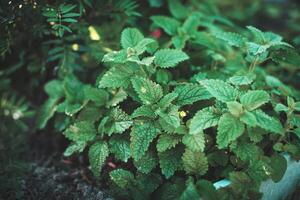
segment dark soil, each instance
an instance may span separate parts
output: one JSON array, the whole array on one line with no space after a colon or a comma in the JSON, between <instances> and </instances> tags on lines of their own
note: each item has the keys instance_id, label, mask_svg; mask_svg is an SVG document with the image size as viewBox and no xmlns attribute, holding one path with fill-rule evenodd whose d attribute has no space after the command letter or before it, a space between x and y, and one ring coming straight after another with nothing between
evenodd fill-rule
<instances>
[{"instance_id":1,"label":"dark soil","mask_svg":"<svg viewBox=\"0 0 300 200\"><path fill-rule=\"evenodd\" d=\"M89 171L87 162L83 158L82 156L74 156L70 158L63 157L63 150L67 147L67 142L61 134L57 133L35 133L30 136L27 141L23 142L28 144L25 151L24 149L24 158L23 160L27 169L23 175L17 179L18 187L15 189L11 189L3 194L0 194L0 200L20 199L25 200L112 200L107 193L100 181L95 179ZM7 180L8 182L12 180Z\"/></svg>"}]
</instances>

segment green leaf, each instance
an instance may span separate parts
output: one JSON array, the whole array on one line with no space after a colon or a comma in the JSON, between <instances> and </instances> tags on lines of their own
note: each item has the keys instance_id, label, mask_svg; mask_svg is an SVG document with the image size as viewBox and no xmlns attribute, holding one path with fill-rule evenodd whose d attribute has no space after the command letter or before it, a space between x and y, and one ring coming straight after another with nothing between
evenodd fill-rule
<instances>
[{"instance_id":1,"label":"green leaf","mask_svg":"<svg viewBox=\"0 0 300 200\"><path fill-rule=\"evenodd\" d=\"M276 183L280 181L284 175L287 169L287 160L281 155L275 155L271 157L271 161L272 165L271 165L273 169L273 173L271 175L272 180Z\"/></svg>"},{"instance_id":2,"label":"green leaf","mask_svg":"<svg viewBox=\"0 0 300 200\"><path fill-rule=\"evenodd\" d=\"M150 144L157 135L158 135L159 131L154 125L154 124L150 122L146 122L142 123L142 122L134 126L133 127L130 135L131 137L131 144L132 158L133 156L134 160L138 160L145 155L146 150L147 151Z\"/></svg>"},{"instance_id":3,"label":"green leaf","mask_svg":"<svg viewBox=\"0 0 300 200\"><path fill-rule=\"evenodd\" d=\"M212 97L210 93L201 85L191 84L184 84L186 85L181 85L176 87L174 91L174 93L178 93L178 97L176 101L176 104L181 106L184 105L189 105L201 100L206 100L211 98Z\"/></svg>"},{"instance_id":4,"label":"green leaf","mask_svg":"<svg viewBox=\"0 0 300 200\"><path fill-rule=\"evenodd\" d=\"M245 111L241 117L240 115L240 121L241 121L246 124L252 127L255 127L257 125L257 121L255 115L253 113L246 111Z\"/></svg>"},{"instance_id":5,"label":"green leaf","mask_svg":"<svg viewBox=\"0 0 300 200\"><path fill-rule=\"evenodd\" d=\"M112 137L111 137L109 141L109 146L110 152L114 154L115 158L120 160L126 163L131 156L131 152L129 139L123 136L116 135Z\"/></svg>"},{"instance_id":6,"label":"green leaf","mask_svg":"<svg viewBox=\"0 0 300 200\"><path fill-rule=\"evenodd\" d=\"M91 165L91 169L93 173L95 176L99 176L103 165L104 165L105 161L109 154L109 151L108 146L106 142L97 142L91 146L88 153L90 165Z\"/></svg>"},{"instance_id":7,"label":"green leaf","mask_svg":"<svg viewBox=\"0 0 300 200\"><path fill-rule=\"evenodd\" d=\"M233 116L238 117L242 115L244 111L243 106L243 105L236 101L230 101L232 102L227 102L227 107L229 111Z\"/></svg>"},{"instance_id":8,"label":"green leaf","mask_svg":"<svg viewBox=\"0 0 300 200\"><path fill-rule=\"evenodd\" d=\"M266 91L260 90L255 90L253 91L249 91L245 94L241 96L240 100L243 105L247 110L251 111L258 108L264 104L270 101L270 97L268 93Z\"/></svg>"},{"instance_id":9,"label":"green leaf","mask_svg":"<svg viewBox=\"0 0 300 200\"><path fill-rule=\"evenodd\" d=\"M122 169L117 169L110 172L110 177L113 182L118 186L121 188L126 188L131 184L134 182L134 175L129 171Z\"/></svg>"},{"instance_id":10,"label":"green leaf","mask_svg":"<svg viewBox=\"0 0 300 200\"><path fill-rule=\"evenodd\" d=\"M178 94L173 92L171 93L170 93L166 95L159 101L158 106L162 109L163 109L170 106L173 101L178 97Z\"/></svg>"},{"instance_id":11,"label":"green leaf","mask_svg":"<svg viewBox=\"0 0 300 200\"><path fill-rule=\"evenodd\" d=\"M164 112L163 112L159 110L158 109L157 113L160 117L163 120L170 126L175 127L173 128L178 128L180 125L180 121L178 109L180 107L173 105L172 105Z\"/></svg>"},{"instance_id":12,"label":"green leaf","mask_svg":"<svg viewBox=\"0 0 300 200\"><path fill-rule=\"evenodd\" d=\"M91 141L95 138L96 134L96 130L94 126L93 122L87 121L81 121L76 123L75 123L67 128L63 133L68 139L73 141L76 142L86 142Z\"/></svg>"},{"instance_id":13,"label":"green leaf","mask_svg":"<svg viewBox=\"0 0 300 200\"><path fill-rule=\"evenodd\" d=\"M204 134L203 132L199 132L199 133L191 135L192 134L187 134L183 136L182 140L183 144L185 144L190 150L195 151L204 151L205 145L205 139Z\"/></svg>"},{"instance_id":14,"label":"green leaf","mask_svg":"<svg viewBox=\"0 0 300 200\"><path fill-rule=\"evenodd\" d=\"M201 179L203 180L199 180L196 184L197 189L200 191L201 191L201 197L206 200L216 200L220 199L220 198L216 189L212 183L212 182L205 180Z\"/></svg>"},{"instance_id":15,"label":"green leaf","mask_svg":"<svg viewBox=\"0 0 300 200\"><path fill-rule=\"evenodd\" d=\"M44 87L45 91L50 97L55 98L59 98L64 96L64 91L62 85L63 83L61 81L57 80L51 80L53 81L49 81Z\"/></svg>"},{"instance_id":16,"label":"green leaf","mask_svg":"<svg viewBox=\"0 0 300 200\"><path fill-rule=\"evenodd\" d=\"M243 47L245 43L245 38L242 36L236 33L230 32L225 32L217 31L214 35L215 37L224 41L229 45L232 46L239 47Z\"/></svg>"},{"instance_id":17,"label":"green leaf","mask_svg":"<svg viewBox=\"0 0 300 200\"><path fill-rule=\"evenodd\" d=\"M113 51L108 53L103 56L102 61L103 62L111 62L124 64L127 61L128 57L127 50L121 50L119 51Z\"/></svg>"},{"instance_id":18,"label":"green leaf","mask_svg":"<svg viewBox=\"0 0 300 200\"><path fill-rule=\"evenodd\" d=\"M181 159L182 151L179 149L174 148L163 152L161 152L159 154L159 162L162 173L167 179L174 175L175 171L181 169L182 164Z\"/></svg>"},{"instance_id":19,"label":"green leaf","mask_svg":"<svg viewBox=\"0 0 300 200\"><path fill-rule=\"evenodd\" d=\"M235 141L238 137L242 135L245 129L245 127L243 123L241 122L236 118L230 114L226 113L220 119L219 124L218 122L217 137L217 142L218 146L220 149L225 148L231 143L229 142Z\"/></svg>"},{"instance_id":20,"label":"green leaf","mask_svg":"<svg viewBox=\"0 0 300 200\"><path fill-rule=\"evenodd\" d=\"M255 115L257 122L257 126L258 126L268 131L279 134L283 134L284 132L284 130L279 120L276 119L268 115L261 110L257 109L259 110L256 110L252 113Z\"/></svg>"},{"instance_id":21,"label":"green leaf","mask_svg":"<svg viewBox=\"0 0 300 200\"><path fill-rule=\"evenodd\" d=\"M175 18L180 19L184 19L190 14L188 9L182 4L180 0L168 0L168 6L171 13Z\"/></svg>"},{"instance_id":22,"label":"green leaf","mask_svg":"<svg viewBox=\"0 0 300 200\"><path fill-rule=\"evenodd\" d=\"M262 180L267 180L269 178L273 171L272 167L265 161L263 160L256 160L255 162L251 162L249 168L247 170L248 173L251 178L257 182L264 181Z\"/></svg>"},{"instance_id":23,"label":"green leaf","mask_svg":"<svg viewBox=\"0 0 300 200\"><path fill-rule=\"evenodd\" d=\"M190 58L189 57L187 54L180 50L174 49L160 49L162 50L158 50L154 55L155 57L154 61L155 65L156 65L162 68L166 68L175 67L177 64L186 60Z\"/></svg>"},{"instance_id":24,"label":"green leaf","mask_svg":"<svg viewBox=\"0 0 300 200\"><path fill-rule=\"evenodd\" d=\"M290 109L288 107L283 104L279 103L278 105L277 103L274 109L276 112L281 112L282 111L286 112Z\"/></svg>"},{"instance_id":25,"label":"green leaf","mask_svg":"<svg viewBox=\"0 0 300 200\"><path fill-rule=\"evenodd\" d=\"M113 109L112 110L109 116L110 117L107 117L103 118L98 128L100 132L107 133L108 135L112 135L114 133L122 133L130 127L133 123L133 122L130 116L118 107L117 107Z\"/></svg>"},{"instance_id":26,"label":"green leaf","mask_svg":"<svg viewBox=\"0 0 300 200\"><path fill-rule=\"evenodd\" d=\"M164 16L153 16L150 18L154 23L155 25L163 29L166 33L170 35L174 35L177 34L177 30L180 26L180 22L172 18Z\"/></svg>"},{"instance_id":27,"label":"green leaf","mask_svg":"<svg viewBox=\"0 0 300 200\"><path fill-rule=\"evenodd\" d=\"M86 99L94 102L97 106L101 106L106 104L108 100L109 96L108 92L102 89L96 88L94 88L89 86L84 88L85 98Z\"/></svg>"},{"instance_id":28,"label":"green leaf","mask_svg":"<svg viewBox=\"0 0 300 200\"><path fill-rule=\"evenodd\" d=\"M135 47L144 37L143 35L138 29L134 28L127 28L123 30L121 36L121 45L123 49L127 49L129 47Z\"/></svg>"},{"instance_id":29,"label":"green leaf","mask_svg":"<svg viewBox=\"0 0 300 200\"><path fill-rule=\"evenodd\" d=\"M156 155L152 151L148 151L143 157L136 161L134 161L134 164L137 170L143 173L147 174L151 172L158 164L158 159Z\"/></svg>"},{"instance_id":30,"label":"green leaf","mask_svg":"<svg viewBox=\"0 0 300 200\"><path fill-rule=\"evenodd\" d=\"M234 145L231 146L232 151L236 154L238 158L239 158L243 161L253 161L255 162L259 157L262 153L262 151L259 147L254 144L244 142L242 143L238 143Z\"/></svg>"},{"instance_id":31,"label":"green leaf","mask_svg":"<svg viewBox=\"0 0 300 200\"><path fill-rule=\"evenodd\" d=\"M163 91L161 86L150 80L146 78L138 77L136 77L132 79L132 84L139 97L145 105L146 104L151 104L155 103L161 99L163 95Z\"/></svg>"},{"instance_id":32,"label":"green leaf","mask_svg":"<svg viewBox=\"0 0 300 200\"><path fill-rule=\"evenodd\" d=\"M79 153L83 152L83 151L86 146L86 142L78 142L70 144L64 152L63 155L66 156L70 156L74 153L77 152L81 152Z\"/></svg>"},{"instance_id":33,"label":"green leaf","mask_svg":"<svg viewBox=\"0 0 300 200\"><path fill-rule=\"evenodd\" d=\"M200 82L207 90L210 94L218 100L224 102L235 101L238 95L238 91L232 86L225 82L220 80L208 79Z\"/></svg>"},{"instance_id":34,"label":"green leaf","mask_svg":"<svg viewBox=\"0 0 300 200\"><path fill-rule=\"evenodd\" d=\"M121 87L126 88L129 86L131 78L134 74L136 69L132 66L128 66L124 65L125 66L119 66L113 67L106 72L101 79L99 83L99 87L102 88L117 88Z\"/></svg>"},{"instance_id":35,"label":"green leaf","mask_svg":"<svg viewBox=\"0 0 300 200\"><path fill-rule=\"evenodd\" d=\"M220 115L216 114L213 107L207 107L197 112L194 117L193 117L189 126L190 130L189 133L192 134L196 134L202 132L203 130L217 125L218 121L219 121Z\"/></svg>"},{"instance_id":36,"label":"green leaf","mask_svg":"<svg viewBox=\"0 0 300 200\"><path fill-rule=\"evenodd\" d=\"M160 135L156 145L157 149L158 152L162 152L172 148L176 146L181 140L181 137L183 137L179 135L163 134L165 135Z\"/></svg>"},{"instance_id":37,"label":"green leaf","mask_svg":"<svg viewBox=\"0 0 300 200\"><path fill-rule=\"evenodd\" d=\"M248 28L252 33L257 41L262 42L266 41L265 40L264 33L262 31L255 27L251 26L247 26L247 30Z\"/></svg>"},{"instance_id":38,"label":"green leaf","mask_svg":"<svg viewBox=\"0 0 300 200\"><path fill-rule=\"evenodd\" d=\"M135 52L135 55L139 55L143 53L147 50L147 47L152 44L153 44L157 42L153 39L149 38L145 38L143 39L139 42L138 43L134 48ZM150 59L153 57L149 57ZM145 60L144 61L145 63Z\"/></svg>"},{"instance_id":39,"label":"green leaf","mask_svg":"<svg viewBox=\"0 0 300 200\"><path fill-rule=\"evenodd\" d=\"M189 184L188 182L187 186L181 195L179 199L180 200L192 200L201 199L199 193L198 195L197 189L191 180L190 182L189 180Z\"/></svg>"},{"instance_id":40,"label":"green leaf","mask_svg":"<svg viewBox=\"0 0 300 200\"><path fill-rule=\"evenodd\" d=\"M155 112L153 110L150 105L143 105L141 106L134 110L134 111L131 116L133 117L131 118L144 117L155 118L156 116Z\"/></svg>"},{"instance_id":41,"label":"green leaf","mask_svg":"<svg viewBox=\"0 0 300 200\"><path fill-rule=\"evenodd\" d=\"M184 168L187 174L191 174L199 176L205 175L208 170L208 161L204 153L196 151L192 151L192 150L186 148L184 153L182 157L183 165Z\"/></svg>"},{"instance_id":42,"label":"green leaf","mask_svg":"<svg viewBox=\"0 0 300 200\"><path fill-rule=\"evenodd\" d=\"M249 85L254 81L253 78L254 77L246 76L234 76L229 78L229 82L234 85L240 86L243 85Z\"/></svg>"},{"instance_id":43,"label":"green leaf","mask_svg":"<svg viewBox=\"0 0 300 200\"><path fill-rule=\"evenodd\" d=\"M46 125L49 120L50 119L52 118L57 109L57 104L59 99L55 98L49 98L41 107L38 113L37 123L37 127L40 129L43 129Z\"/></svg>"}]
</instances>

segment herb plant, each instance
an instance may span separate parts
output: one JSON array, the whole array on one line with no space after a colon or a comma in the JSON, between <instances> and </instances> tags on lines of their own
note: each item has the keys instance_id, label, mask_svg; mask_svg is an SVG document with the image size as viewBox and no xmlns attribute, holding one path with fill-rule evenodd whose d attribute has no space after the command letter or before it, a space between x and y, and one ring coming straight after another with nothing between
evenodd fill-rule
<instances>
[{"instance_id":1,"label":"herb plant","mask_svg":"<svg viewBox=\"0 0 300 200\"><path fill-rule=\"evenodd\" d=\"M286 75L295 80L293 72L297 71L300 64L300 57L295 47L297 43L285 40L280 35L249 25L242 27L235 23L236 13L228 17L223 16L217 6L227 6L207 1L201 2L190 0L184 4L178 0L170 0L166 2L148 0L145 13L139 11L139 1L123 0L103 3L103 19L108 22L96 24L93 16L88 16L88 10L99 1L79 1L79 6L70 3L50 5L46 4L40 10L45 21L49 22L46 33L49 37L44 46L47 50L46 65L55 68L55 72L43 87L47 97L37 113L36 127L40 129L51 128L63 134L70 142L63 156L75 155L79 153L87 156L92 173L102 182L107 182L112 192L117 198L132 199L221 199L259 199L262 195L259 191L261 182L270 179L276 182L280 181L285 172L287 164L283 154L287 153L297 161L300 157L300 103L299 86L292 81L287 80ZM230 186L216 190L212 183L227 177L231 182ZM156 7L167 9L168 12L149 14Z\"/></svg>"}]
</instances>

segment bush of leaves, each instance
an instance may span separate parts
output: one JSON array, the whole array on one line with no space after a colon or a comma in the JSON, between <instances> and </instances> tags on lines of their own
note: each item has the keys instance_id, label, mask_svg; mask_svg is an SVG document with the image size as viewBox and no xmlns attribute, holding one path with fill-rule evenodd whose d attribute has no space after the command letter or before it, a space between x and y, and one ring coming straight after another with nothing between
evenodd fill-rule
<instances>
[{"instance_id":1,"label":"bush of leaves","mask_svg":"<svg viewBox=\"0 0 300 200\"><path fill-rule=\"evenodd\" d=\"M99 6L101 1L81 1L78 7L72 4L44 5L40 10L42 18L48 22L46 31L50 38L44 45L48 51L47 60L48 66L58 65L55 75L45 84L44 89L48 97L39 110L37 118L37 128L42 129L53 127L71 142L63 155L84 154L88 156L91 170L100 181L107 181L115 196L127 199L241 199L257 199L261 197L259 187L262 181L270 179L278 183L285 172L287 165L282 153L289 153L294 160L300 158L300 95L294 80L300 64L300 57L295 46L297 42L289 43L276 33L249 25L245 27L237 25L234 20L223 16L217 7L227 6L209 2L202 3L191 0L183 4L180 0L171 0L167 2L150 0L140 5L135 1L125 1L111 1L103 5L103 21L96 23L97 16L88 16L92 5ZM214 189L213 183L226 177L233 183L229 186L218 190ZM138 8L144 9L145 13L139 12Z\"/></svg>"}]
</instances>

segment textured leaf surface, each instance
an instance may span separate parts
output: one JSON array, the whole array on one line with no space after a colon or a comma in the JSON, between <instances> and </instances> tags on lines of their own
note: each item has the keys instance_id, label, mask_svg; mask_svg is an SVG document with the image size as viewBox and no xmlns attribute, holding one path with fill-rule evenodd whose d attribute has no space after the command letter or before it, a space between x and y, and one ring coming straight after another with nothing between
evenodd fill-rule
<instances>
[{"instance_id":1,"label":"textured leaf surface","mask_svg":"<svg viewBox=\"0 0 300 200\"><path fill-rule=\"evenodd\" d=\"M218 123L217 136L217 142L218 146L220 149L224 148L228 146L230 142L235 141L238 137L242 135L245 129L245 127L243 123L241 122L236 118L230 114L229 115L228 113L223 115Z\"/></svg>"},{"instance_id":2,"label":"textured leaf surface","mask_svg":"<svg viewBox=\"0 0 300 200\"><path fill-rule=\"evenodd\" d=\"M75 123L67 128L63 133L68 139L77 142L86 142L90 141L94 139L96 135L96 130L94 126L93 122L87 121L83 121Z\"/></svg>"},{"instance_id":3,"label":"textured leaf surface","mask_svg":"<svg viewBox=\"0 0 300 200\"><path fill-rule=\"evenodd\" d=\"M213 107L207 107L197 112L195 115L192 119L189 127L190 129L190 134L196 134L203 131L203 130L211 127L216 126L219 120L220 116L213 111Z\"/></svg>"},{"instance_id":4,"label":"textured leaf surface","mask_svg":"<svg viewBox=\"0 0 300 200\"><path fill-rule=\"evenodd\" d=\"M162 119L169 125L175 128L179 127L180 125L180 121L178 109L180 107L172 105L166 112L163 112L159 111L158 114L161 118Z\"/></svg>"},{"instance_id":5,"label":"textured leaf surface","mask_svg":"<svg viewBox=\"0 0 300 200\"><path fill-rule=\"evenodd\" d=\"M145 78L141 78L135 77L137 78L132 79L132 82L133 86L139 97L145 105L146 104L150 104L155 103L161 99L163 95L162 87L158 84L157 84L150 80Z\"/></svg>"},{"instance_id":6,"label":"textured leaf surface","mask_svg":"<svg viewBox=\"0 0 300 200\"><path fill-rule=\"evenodd\" d=\"M230 32L221 32L219 31L214 34L215 36L216 37L226 42L228 45L238 47L242 47L244 45L245 41L245 39L240 35L236 33Z\"/></svg>"},{"instance_id":7,"label":"textured leaf surface","mask_svg":"<svg viewBox=\"0 0 300 200\"><path fill-rule=\"evenodd\" d=\"M153 55L155 56L154 63L160 67L165 68L175 67L177 64L188 59L189 59L188 55L182 51L181 50L171 49L163 49L158 51Z\"/></svg>"},{"instance_id":8,"label":"textured leaf surface","mask_svg":"<svg viewBox=\"0 0 300 200\"><path fill-rule=\"evenodd\" d=\"M134 72L134 68L129 66L115 66L117 67L113 67L108 71L104 74L99 83L99 87L104 88L116 88L120 87L127 88L130 83L131 77L133 76Z\"/></svg>"},{"instance_id":9,"label":"textured leaf surface","mask_svg":"<svg viewBox=\"0 0 300 200\"><path fill-rule=\"evenodd\" d=\"M109 154L109 151L108 146L106 142L97 142L90 147L88 155L89 155L89 160L91 167L91 169L93 173L95 176L99 176L103 165L104 165L105 161Z\"/></svg>"},{"instance_id":10,"label":"textured leaf surface","mask_svg":"<svg viewBox=\"0 0 300 200\"><path fill-rule=\"evenodd\" d=\"M130 135L131 135L131 145L132 157L135 159L133 160L138 160L143 156L144 156L150 144L157 135L159 131L154 125L153 123L147 122L146 123L138 124L133 127Z\"/></svg>"},{"instance_id":11,"label":"textured leaf surface","mask_svg":"<svg viewBox=\"0 0 300 200\"><path fill-rule=\"evenodd\" d=\"M158 159L154 152L148 151L143 157L136 161L134 161L134 164L138 171L139 171L146 174L150 173L158 164Z\"/></svg>"},{"instance_id":12,"label":"textured leaf surface","mask_svg":"<svg viewBox=\"0 0 300 200\"><path fill-rule=\"evenodd\" d=\"M180 169L182 165L181 158L182 153L180 150L176 149L172 149L159 153L159 162L162 173L166 178L169 178L174 175L175 171L179 170Z\"/></svg>"},{"instance_id":13,"label":"textured leaf surface","mask_svg":"<svg viewBox=\"0 0 300 200\"><path fill-rule=\"evenodd\" d=\"M109 141L109 146L110 152L114 154L115 158L116 158L122 161L127 162L128 160L131 156L131 152L129 139L126 138L122 136L114 136L116 137L112 137Z\"/></svg>"},{"instance_id":14,"label":"textured leaf surface","mask_svg":"<svg viewBox=\"0 0 300 200\"><path fill-rule=\"evenodd\" d=\"M192 104L197 101L201 100L205 100L210 98L212 97L210 93L201 85L192 84L188 84L181 86L177 86L173 92L178 94L178 97L176 101L176 104L181 106L184 105L188 105Z\"/></svg>"},{"instance_id":15,"label":"textured leaf surface","mask_svg":"<svg viewBox=\"0 0 300 200\"><path fill-rule=\"evenodd\" d=\"M138 29L134 28L128 28L124 29L121 35L121 47L125 49L129 47L133 47L137 45L144 37L143 35Z\"/></svg>"},{"instance_id":16,"label":"textured leaf surface","mask_svg":"<svg viewBox=\"0 0 300 200\"><path fill-rule=\"evenodd\" d=\"M160 135L159 139L158 139L156 147L158 152L162 152L167 150L171 148L176 146L176 144L177 144L181 141L181 137L183 137L179 135L163 134L165 135Z\"/></svg>"},{"instance_id":17,"label":"textured leaf surface","mask_svg":"<svg viewBox=\"0 0 300 200\"><path fill-rule=\"evenodd\" d=\"M252 113L255 115L257 122L257 126L258 126L268 131L279 134L283 134L284 129L283 129L282 125L279 120L276 119L268 115L261 110L256 110Z\"/></svg>"},{"instance_id":18,"label":"textured leaf surface","mask_svg":"<svg viewBox=\"0 0 300 200\"><path fill-rule=\"evenodd\" d=\"M204 175L207 171L208 169L208 162L206 157L204 153L190 150L191 149L186 149L184 153L182 158L183 162L183 166L185 170L188 174L200 175Z\"/></svg>"},{"instance_id":19,"label":"textured leaf surface","mask_svg":"<svg viewBox=\"0 0 300 200\"><path fill-rule=\"evenodd\" d=\"M190 150L195 151L203 151L205 147L205 138L203 132L200 132L196 134L187 134L183 137L182 141Z\"/></svg>"},{"instance_id":20,"label":"textured leaf surface","mask_svg":"<svg viewBox=\"0 0 300 200\"><path fill-rule=\"evenodd\" d=\"M270 97L268 93L266 91L260 90L253 90L255 91L250 91L245 94L241 96L241 102L246 109L250 111L255 109L270 101Z\"/></svg>"},{"instance_id":21,"label":"textured leaf surface","mask_svg":"<svg viewBox=\"0 0 300 200\"><path fill-rule=\"evenodd\" d=\"M208 91L210 94L218 100L224 102L235 101L238 95L238 91L232 86L229 84L225 82L220 80L208 79L209 80L204 80L200 82Z\"/></svg>"},{"instance_id":22,"label":"textured leaf surface","mask_svg":"<svg viewBox=\"0 0 300 200\"><path fill-rule=\"evenodd\" d=\"M110 177L113 182L117 185L122 188L125 188L134 181L134 175L129 171L122 169L117 169L110 172Z\"/></svg>"}]
</instances>

